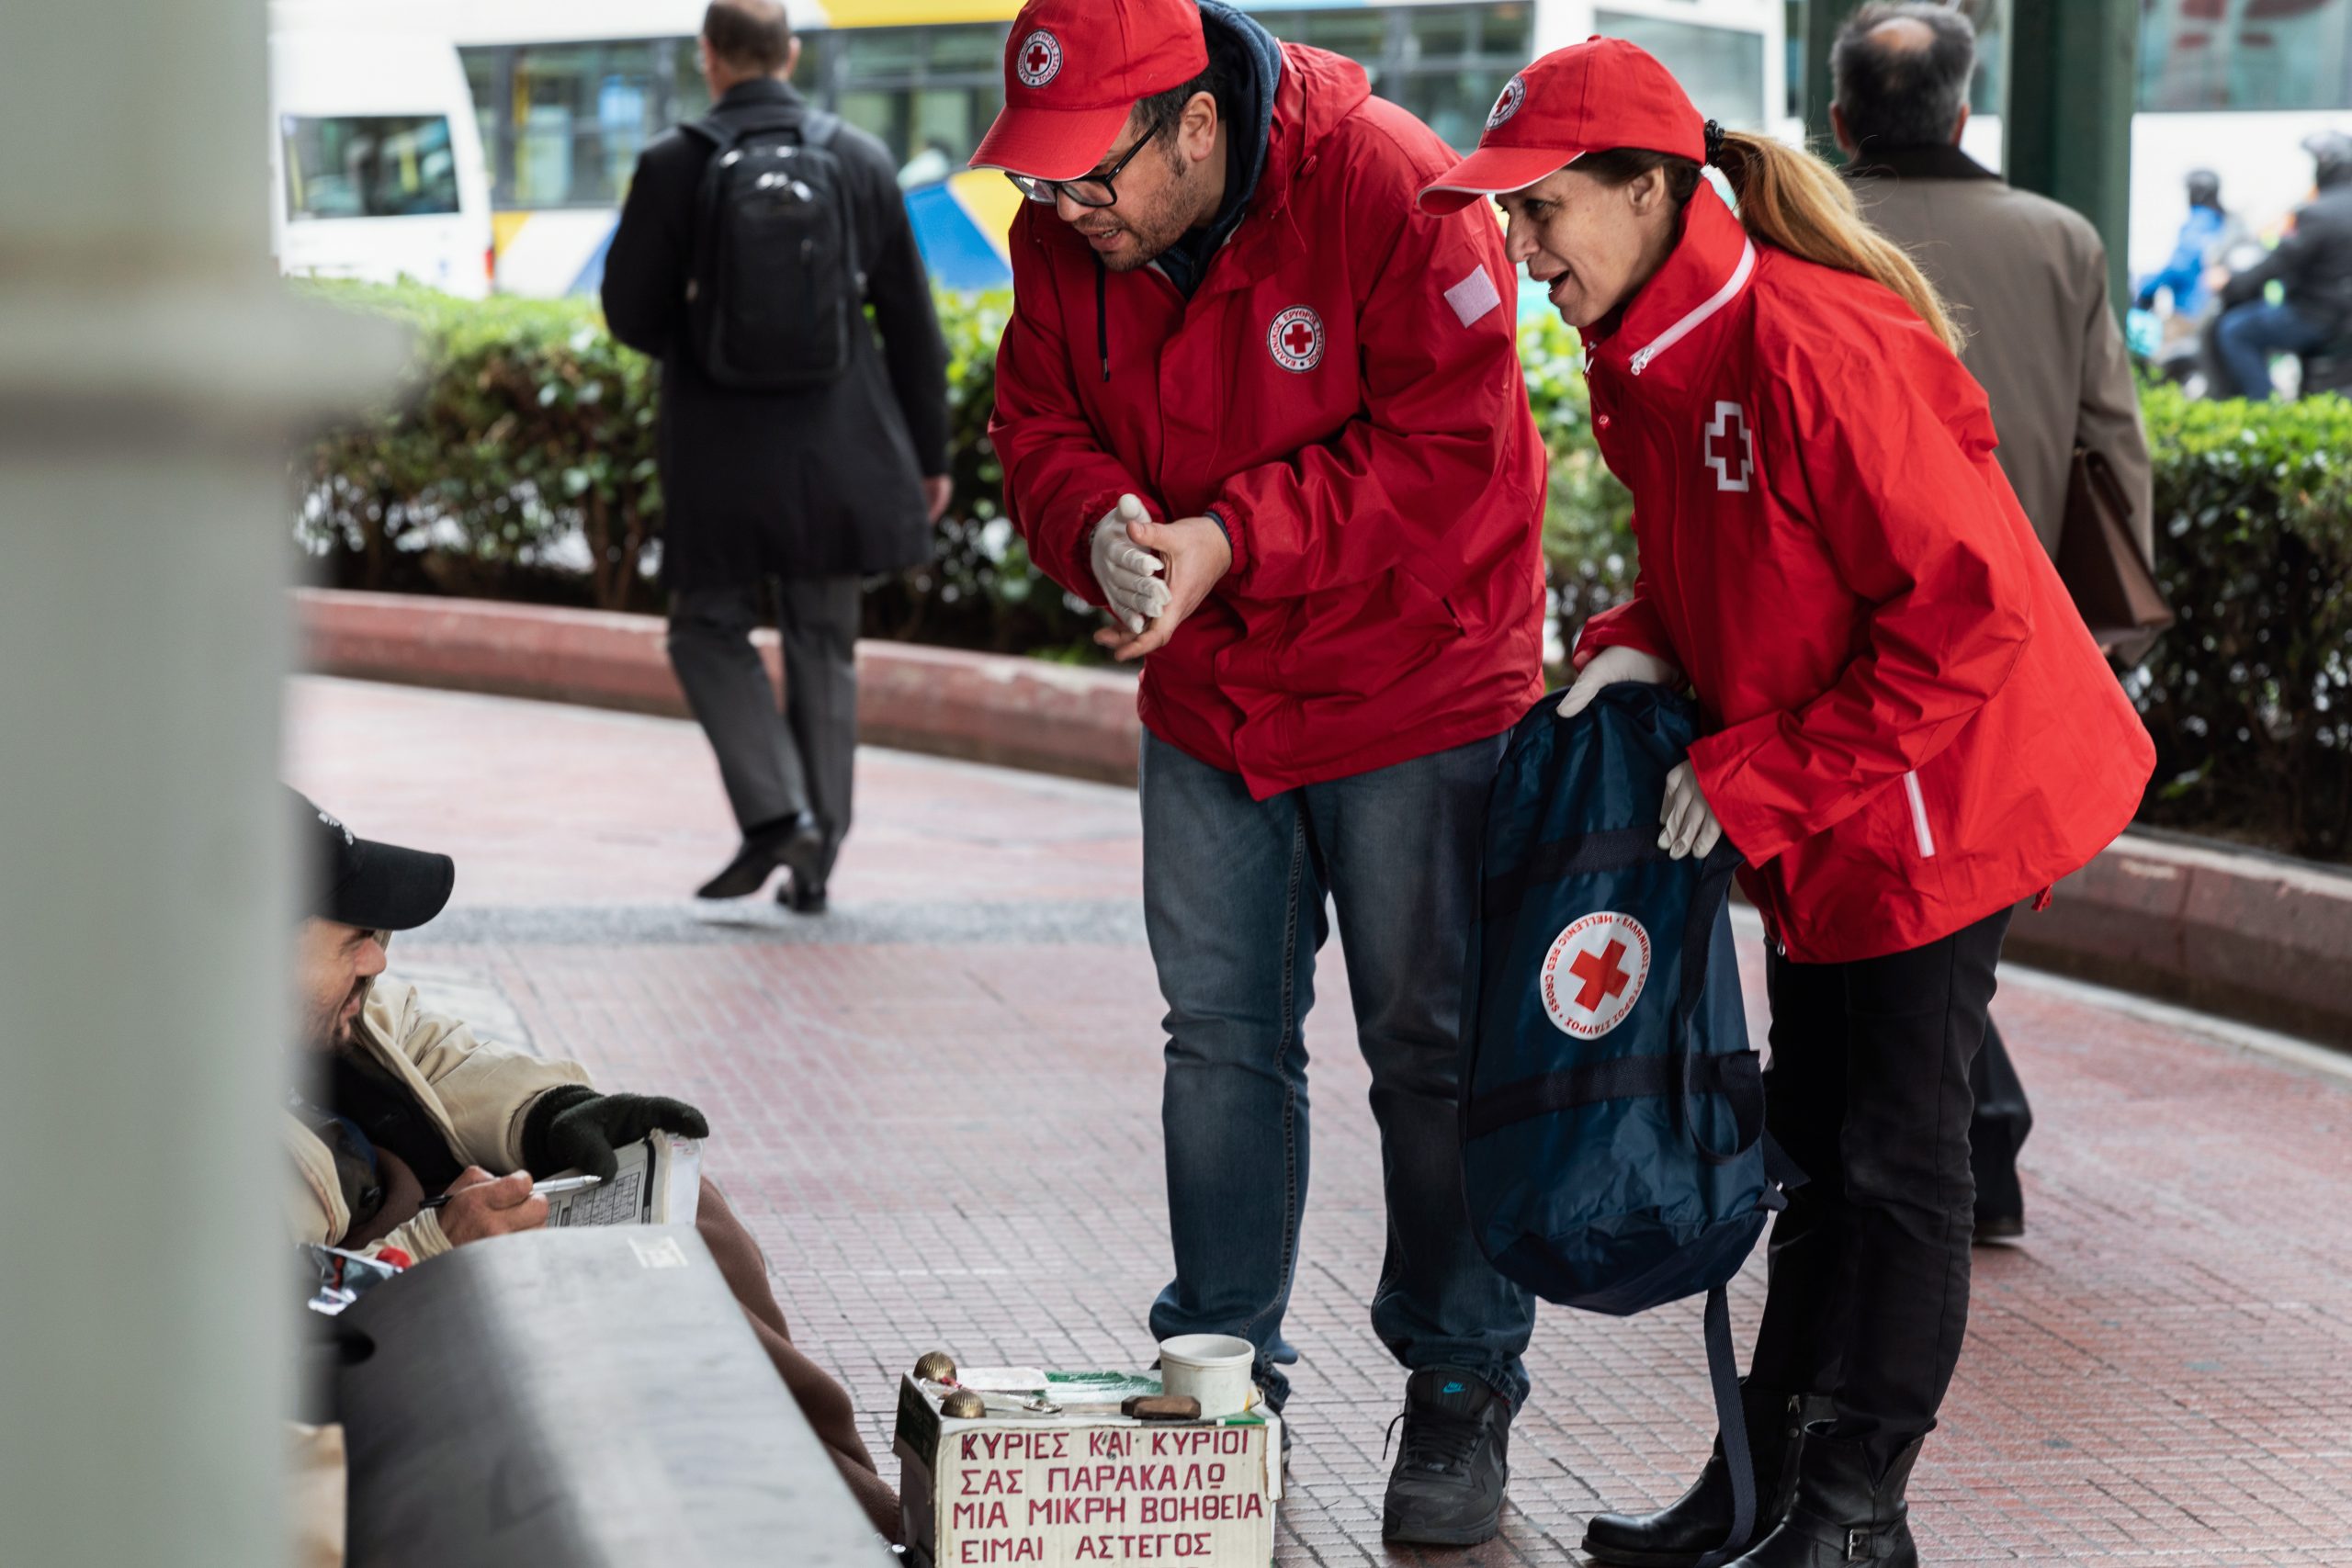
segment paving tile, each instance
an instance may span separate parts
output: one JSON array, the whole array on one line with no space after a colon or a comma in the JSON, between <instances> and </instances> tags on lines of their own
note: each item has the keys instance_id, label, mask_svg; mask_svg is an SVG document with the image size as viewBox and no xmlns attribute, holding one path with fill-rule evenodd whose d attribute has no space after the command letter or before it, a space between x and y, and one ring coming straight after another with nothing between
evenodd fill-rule
<instances>
[{"instance_id":1,"label":"paving tile","mask_svg":"<svg viewBox=\"0 0 2352 1568\"><path fill-rule=\"evenodd\" d=\"M460 871L451 914L395 947L394 963L489 1008L535 1049L587 1062L602 1085L679 1094L712 1115L708 1165L766 1248L798 1341L842 1376L877 1454L887 1454L894 1377L922 1350L944 1345L965 1359L1102 1365L1148 1359L1145 1310L1169 1271L1158 1115L1159 1001L1136 915L1141 861L1131 793L876 750L861 757L859 818L822 931L766 909L716 924L683 896L733 848L709 755L684 723L488 698L305 679L291 688L288 774L365 833L452 852ZM1924 1557L1932 1563L2352 1564L2352 1086L2019 978L1996 1004L2037 1112L2023 1162L2031 1228L2024 1247L1979 1251L1966 1356L1914 1486ZM1591 1511L1669 1501L1692 1474L1712 1434L1695 1304L1617 1322L1545 1308L1529 1360L1536 1389L1513 1434L1514 1506L1498 1540L1470 1552L1386 1551L1377 1540L1382 1438L1403 1381L1369 1331L1367 1300L1383 1244L1378 1149L1336 953L1326 954L1307 1036L1315 1054L1316 1162L1290 1334L1303 1351L1292 1409L1301 1436L1277 1558L1283 1564L1565 1563ZM1760 1259L1735 1286L1736 1328L1751 1333L1762 1297ZM1760 1003L1758 948L1742 941L1752 1009Z\"/></svg>"}]
</instances>

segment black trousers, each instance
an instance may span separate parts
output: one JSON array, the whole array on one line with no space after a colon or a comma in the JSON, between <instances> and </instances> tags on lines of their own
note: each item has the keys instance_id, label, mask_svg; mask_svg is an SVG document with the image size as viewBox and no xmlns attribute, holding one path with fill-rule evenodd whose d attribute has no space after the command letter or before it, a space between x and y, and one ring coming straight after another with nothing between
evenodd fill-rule
<instances>
[{"instance_id":1,"label":"black trousers","mask_svg":"<svg viewBox=\"0 0 2352 1568\"><path fill-rule=\"evenodd\" d=\"M672 595L668 653L692 710L712 745L734 816L744 831L810 809L826 831L828 872L850 827L857 727L854 647L860 622L859 578L783 579L775 590L786 687L781 704L751 637L763 619L760 584L695 590Z\"/></svg>"},{"instance_id":2,"label":"black trousers","mask_svg":"<svg viewBox=\"0 0 2352 1568\"><path fill-rule=\"evenodd\" d=\"M2007 909L1942 940L1892 955L1841 964L1800 964L1776 955L1768 960L1771 1061L1765 1076L1768 1129L1808 1177L1774 1224L1770 1244L1768 1299L1751 1364L1752 1379L1770 1389L1832 1394L1839 1436L1865 1440L1879 1464L1932 1427L1960 1355L1967 1314L1974 1202L1971 1161L1971 1067L1985 1036L1997 961L2010 917Z\"/></svg>"},{"instance_id":3,"label":"black trousers","mask_svg":"<svg viewBox=\"0 0 2352 1568\"><path fill-rule=\"evenodd\" d=\"M2034 1126L2030 1105L1996 1024L1988 1020L1984 1042L1971 1068L1971 1085L1973 1102L1970 1137L1972 1168L1975 1187L1975 1220L2023 1218L2023 1198L2016 1164L2019 1150Z\"/></svg>"}]
</instances>

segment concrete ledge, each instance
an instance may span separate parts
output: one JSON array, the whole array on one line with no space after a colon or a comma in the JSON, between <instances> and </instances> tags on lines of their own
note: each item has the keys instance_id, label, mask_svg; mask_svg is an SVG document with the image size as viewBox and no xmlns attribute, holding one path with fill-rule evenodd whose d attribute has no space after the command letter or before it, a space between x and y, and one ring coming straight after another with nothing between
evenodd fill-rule
<instances>
[{"instance_id":1,"label":"concrete ledge","mask_svg":"<svg viewBox=\"0 0 2352 1568\"><path fill-rule=\"evenodd\" d=\"M2149 994L2342 1045L2352 1045L2352 872L2165 833L2136 829L2058 887L2052 908L2039 917L2021 912L2011 927L2006 953L2038 967Z\"/></svg>"},{"instance_id":2,"label":"concrete ledge","mask_svg":"<svg viewBox=\"0 0 2352 1568\"><path fill-rule=\"evenodd\" d=\"M2134 831L2061 886L2049 912L2018 916L2007 944L2009 955L2030 964L2352 1046L2352 872L2157 832ZM309 590L297 594L308 668L327 673L684 716L686 707L667 663L661 619L483 602ZM866 641L859 645L861 735L877 744L1114 783L1134 783L1139 735L1131 678L1035 660ZM780 659L772 631L760 643L774 675Z\"/></svg>"},{"instance_id":3,"label":"concrete ledge","mask_svg":"<svg viewBox=\"0 0 2352 1568\"><path fill-rule=\"evenodd\" d=\"M481 601L301 589L295 594L305 668L322 673L687 716L686 704L668 663L661 618ZM1140 733L1132 677L1023 659L865 640L858 645L861 737L871 743L1113 783L1135 782ZM772 629L754 634L773 679L782 680L779 641Z\"/></svg>"}]
</instances>

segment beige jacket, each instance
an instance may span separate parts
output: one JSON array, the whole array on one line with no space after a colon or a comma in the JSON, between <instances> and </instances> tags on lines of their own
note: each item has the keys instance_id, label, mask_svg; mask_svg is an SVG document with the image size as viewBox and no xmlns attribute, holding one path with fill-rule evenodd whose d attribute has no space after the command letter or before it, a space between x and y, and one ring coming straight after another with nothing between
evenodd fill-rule
<instances>
[{"instance_id":1,"label":"beige jacket","mask_svg":"<svg viewBox=\"0 0 2352 1568\"><path fill-rule=\"evenodd\" d=\"M1866 219L1904 248L1946 299L1968 340L1962 359L1986 392L1998 440L1997 458L2046 548L2055 552L2063 520L2075 443L2106 457L2130 502L2142 555L2152 559L2151 468L2128 352L2109 299L2107 255L2097 231L2080 215L2053 200L2013 188L1953 147L1872 152L1847 173Z\"/></svg>"},{"instance_id":2,"label":"beige jacket","mask_svg":"<svg viewBox=\"0 0 2352 1568\"><path fill-rule=\"evenodd\" d=\"M541 1094L562 1085L588 1085L586 1069L571 1061L544 1059L478 1041L466 1024L422 1010L414 987L378 982L355 1026L353 1044L403 1084L448 1141L460 1164L477 1165L497 1175L523 1168L522 1133L527 1111ZM283 1116L285 1132L300 1179L288 1190L289 1226L296 1241L334 1245L352 1224L328 1145L289 1111ZM366 1248L400 1247L419 1261L450 1249L435 1213L427 1211Z\"/></svg>"}]
</instances>

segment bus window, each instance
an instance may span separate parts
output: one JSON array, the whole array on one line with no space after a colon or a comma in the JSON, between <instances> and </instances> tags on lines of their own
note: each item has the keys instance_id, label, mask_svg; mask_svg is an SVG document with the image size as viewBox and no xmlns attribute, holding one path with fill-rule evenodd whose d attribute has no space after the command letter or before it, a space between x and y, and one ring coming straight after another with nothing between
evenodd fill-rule
<instances>
[{"instance_id":1,"label":"bus window","mask_svg":"<svg viewBox=\"0 0 2352 1568\"><path fill-rule=\"evenodd\" d=\"M1512 3L1304 10L1251 7L1251 15L1280 39L1343 53L1364 66L1374 92L1408 109L1457 149L1475 144L1493 103L1505 84L1532 53L1534 4Z\"/></svg>"},{"instance_id":2,"label":"bus window","mask_svg":"<svg viewBox=\"0 0 2352 1568\"><path fill-rule=\"evenodd\" d=\"M378 116L315 117L287 115L281 120L289 220L456 214L461 208L448 119L444 116Z\"/></svg>"},{"instance_id":3,"label":"bus window","mask_svg":"<svg viewBox=\"0 0 2352 1568\"><path fill-rule=\"evenodd\" d=\"M1673 73L1702 113L1732 129L1753 131L1767 129L1763 87L1764 34L1758 32L1600 10L1593 17L1598 32L1627 39L1653 54Z\"/></svg>"},{"instance_id":4,"label":"bus window","mask_svg":"<svg viewBox=\"0 0 2352 1568\"><path fill-rule=\"evenodd\" d=\"M2159 111L2232 110L2341 110L2352 104L2352 0L2274 0L2271 4L2228 7L2189 0L2148 0L2140 35L2140 108Z\"/></svg>"}]
</instances>

